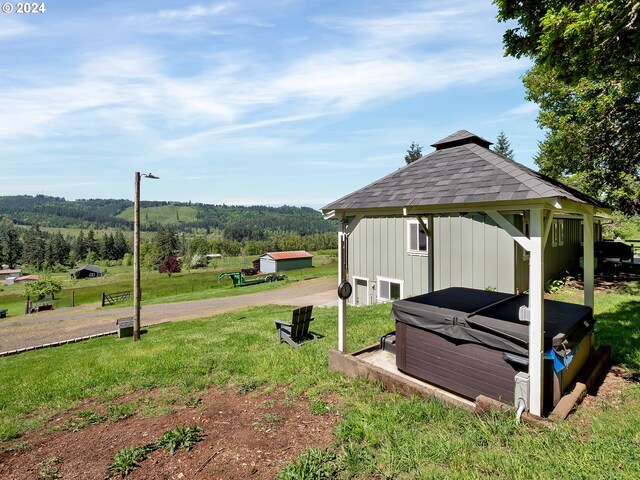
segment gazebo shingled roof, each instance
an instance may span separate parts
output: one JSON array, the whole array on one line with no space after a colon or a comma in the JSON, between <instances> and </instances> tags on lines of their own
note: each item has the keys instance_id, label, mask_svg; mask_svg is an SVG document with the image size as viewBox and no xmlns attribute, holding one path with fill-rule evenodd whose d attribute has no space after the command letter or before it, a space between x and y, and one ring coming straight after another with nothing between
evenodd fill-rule
<instances>
[{"instance_id":1,"label":"gazebo shingled roof","mask_svg":"<svg viewBox=\"0 0 640 480\"><path fill-rule=\"evenodd\" d=\"M427 206L502 201L535 200L557 197L606 208L601 202L530 169L489 149L490 142L465 130L461 130L433 144L437 150L398 170L378 180L323 207L323 211L338 210L360 210L395 207Z\"/></svg>"}]
</instances>

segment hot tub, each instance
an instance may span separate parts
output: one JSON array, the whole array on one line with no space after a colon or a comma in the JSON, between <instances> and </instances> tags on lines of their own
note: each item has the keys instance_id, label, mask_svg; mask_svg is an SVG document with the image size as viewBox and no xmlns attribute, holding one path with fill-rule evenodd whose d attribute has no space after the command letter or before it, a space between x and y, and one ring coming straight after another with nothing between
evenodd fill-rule
<instances>
[{"instance_id":1,"label":"hot tub","mask_svg":"<svg viewBox=\"0 0 640 480\"><path fill-rule=\"evenodd\" d=\"M528 322L519 320L519 308L528 305L528 295L517 295L465 288L449 288L394 302L391 314L396 321L396 366L403 372L472 400L481 394L508 403L514 402L514 378L517 372L528 372ZM553 408L591 354L594 321L591 308L557 301L545 300L544 371L544 397L543 410L546 414Z\"/></svg>"}]
</instances>

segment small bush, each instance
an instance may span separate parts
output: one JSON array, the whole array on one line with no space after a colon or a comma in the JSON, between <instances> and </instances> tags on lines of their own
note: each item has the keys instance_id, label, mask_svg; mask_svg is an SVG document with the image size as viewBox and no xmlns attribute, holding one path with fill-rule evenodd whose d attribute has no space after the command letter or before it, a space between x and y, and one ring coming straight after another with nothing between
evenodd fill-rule
<instances>
[{"instance_id":1,"label":"small bush","mask_svg":"<svg viewBox=\"0 0 640 480\"><path fill-rule=\"evenodd\" d=\"M316 480L333 479L338 476L339 469L335 453L327 450L320 450L312 448L301 454L293 463L286 466L276 477L280 480Z\"/></svg>"},{"instance_id":2,"label":"small bush","mask_svg":"<svg viewBox=\"0 0 640 480\"><path fill-rule=\"evenodd\" d=\"M153 445L142 445L123 449L118 452L109 466L109 473L108 478L119 475L123 478L140 465L140 462L146 458L150 452L154 450Z\"/></svg>"},{"instance_id":3,"label":"small bush","mask_svg":"<svg viewBox=\"0 0 640 480\"><path fill-rule=\"evenodd\" d=\"M173 430L165 432L161 438L153 445L157 448L165 448L172 456L178 448L183 448L188 451L192 448L195 443L200 442L203 438L203 431L200 427L196 426L194 427L179 427Z\"/></svg>"},{"instance_id":4,"label":"small bush","mask_svg":"<svg viewBox=\"0 0 640 480\"><path fill-rule=\"evenodd\" d=\"M546 281L545 284L544 289L546 293L554 294L557 293L575 279L571 276L567 276L562 279L554 279Z\"/></svg>"}]
</instances>

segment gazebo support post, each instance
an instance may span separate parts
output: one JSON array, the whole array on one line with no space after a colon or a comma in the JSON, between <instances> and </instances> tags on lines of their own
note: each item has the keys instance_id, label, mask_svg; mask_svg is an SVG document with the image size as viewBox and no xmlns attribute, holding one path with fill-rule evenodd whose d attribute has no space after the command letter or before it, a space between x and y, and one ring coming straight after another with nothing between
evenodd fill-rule
<instances>
[{"instance_id":1,"label":"gazebo support post","mask_svg":"<svg viewBox=\"0 0 640 480\"><path fill-rule=\"evenodd\" d=\"M544 329L544 249L542 238L544 234L543 208L532 208L530 212L530 254L529 277L529 307L530 313L529 336L529 373L530 377L529 402L529 412L538 416L542 416L543 394L543 371L544 353L543 349Z\"/></svg>"},{"instance_id":2,"label":"gazebo support post","mask_svg":"<svg viewBox=\"0 0 640 480\"><path fill-rule=\"evenodd\" d=\"M594 304L594 243L593 220L593 213L583 213L583 229L584 234L583 251L583 262L584 268L583 273L584 295L584 305L593 308Z\"/></svg>"},{"instance_id":3,"label":"gazebo support post","mask_svg":"<svg viewBox=\"0 0 640 480\"><path fill-rule=\"evenodd\" d=\"M347 256L346 254L348 238L346 232L346 221L342 221L341 229L338 233L338 286L347 278ZM339 299L338 308L338 350L342 353L346 353L346 323L347 299Z\"/></svg>"}]
</instances>

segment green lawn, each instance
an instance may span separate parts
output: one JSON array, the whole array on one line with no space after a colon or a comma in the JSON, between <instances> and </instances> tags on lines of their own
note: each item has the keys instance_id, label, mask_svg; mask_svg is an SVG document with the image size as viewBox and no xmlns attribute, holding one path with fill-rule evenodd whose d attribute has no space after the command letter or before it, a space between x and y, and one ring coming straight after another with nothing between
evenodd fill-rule
<instances>
[{"instance_id":1,"label":"green lawn","mask_svg":"<svg viewBox=\"0 0 640 480\"><path fill-rule=\"evenodd\" d=\"M581 408L556 428L537 428L516 424L512 415L494 414L479 416L434 400L423 400L385 391L376 383L348 379L327 369L327 351L336 346L336 309L316 309L313 330L325 336L296 350L276 342L272 319L289 317L291 308L269 306L197 320L152 326L139 343L109 337L0 359L0 438L7 440L30 428L42 425L47 417L90 399L108 404L123 393L159 388L182 405L211 384L236 389L284 388L293 396L302 395L317 403L328 392L341 402L342 419L334 432L334 443L328 452L311 451L284 471L283 478L392 478L403 479L440 478L585 478L640 479L640 386L634 381L626 381L621 390L589 410L589 418ZM640 320L639 281L620 290L597 294L598 340L612 343L614 359L630 368L631 378L637 378L640 354ZM388 305L349 309L349 350L370 344L393 327ZM325 472L326 477L301 475L310 472ZM139 413L149 405L141 401L136 407Z\"/></svg>"},{"instance_id":2,"label":"green lawn","mask_svg":"<svg viewBox=\"0 0 640 480\"><path fill-rule=\"evenodd\" d=\"M251 257L229 257L219 261L215 267L181 272L170 276L143 269L141 273L142 304L175 302L244 294L268 289L281 288L291 282L315 276L336 276L337 266L334 255L314 255L314 268L286 272L287 281L270 284L234 288L228 277L219 283L217 279L220 272L236 271L251 265ZM113 293L132 290L133 280L133 272L132 267L115 266L117 267L103 267L104 277L71 281L67 272L52 275L63 282L63 289L53 302L54 308L71 307L73 298L76 306L89 303L100 303L102 292ZM24 285L0 286L0 308L8 308L8 317L24 314L25 299L23 295ZM131 301L117 304L115 306L131 306Z\"/></svg>"}]
</instances>

